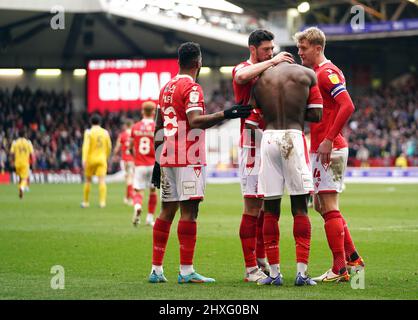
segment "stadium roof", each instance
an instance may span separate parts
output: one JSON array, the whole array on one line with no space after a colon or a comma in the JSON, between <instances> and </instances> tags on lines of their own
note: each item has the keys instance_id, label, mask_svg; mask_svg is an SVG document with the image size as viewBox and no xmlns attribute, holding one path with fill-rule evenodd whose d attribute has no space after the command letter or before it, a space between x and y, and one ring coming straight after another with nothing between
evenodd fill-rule
<instances>
[{"instance_id":1,"label":"stadium roof","mask_svg":"<svg viewBox=\"0 0 418 320\"><path fill-rule=\"evenodd\" d=\"M418 18L418 1L416 0L328 0L304 0L310 4L310 10L305 13L305 19L311 17L319 22L328 23L332 20L338 20L343 18L351 8L352 6L359 5L365 9L367 15L365 19L374 20L396 20L407 17ZM242 8L248 12L266 18L271 12L295 8L304 1L280 0L230 0L228 1Z\"/></svg>"},{"instance_id":2,"label":"stadium roof","mask_svg":"<svg viewBox=\"0 0 418 320\"><path fill-rule=\"evenodd\" d=\"M246 53L247 35L217 27L196 24L188 20L171 19L162 15L153 15L149 11L133 10L127 7L112 5L112 0L48 0L38 1L16 0L12 2L0 0L0 67L66 67L71 68L85 65L86 60L96 58L154 58L175 56L178 45L186 41L194 41L201 44L206 65L221 64L228 64L227 57L236 57ZM58 5L65 9L65 20L64 29L51 29L51 20L57 11L51 14L51 9Z\"/></svg>"},{"instance_id":3,"label":"stadium roof","mask_svg":"<svg viewBox=\"0 0 418 320\"><path fill-rule=\"evenodd\" d=\"M25 68L48 67L66 67L71 68L85 66L86 60L97 58L143 58L174 57L179 44L185 41L200 42L204 55L205 65L211 66L228 65L246 57L248 31L257 27L257 18L255 24L246 25L246 30L240 32L213 24L200 24L192 21L183 15L179 18L172 18L165 14L163 10L156 14L146 9L138 9L138 3L167 3L163 0L45 0L40 1L30 0L0 0L0 67L21 67ZM301 16L306 24L345 24L350 17L350 7L361 2L357 0L310 0L310 10ZM394 21L404 18L418 18L418 0L414 3L404 0L390 0L380 1L370 0L361 4L367 13L365 21L378 22L386 20ZM278 20L274 17L269 17L270 12L283 11L295 7L298 2L287 0L229 0L235 5L243 8L246 13L260 18ZM65 28L55 30L51 28L51 20L54 15L50 10L60 4L65 10ZM345 34L332 37L326 36L328 40L352 40L377 37L376 35ZM418 29L410 31L386 33L381 31L378 36L418 35ZM169 0L173 2L202 2L204 6L212 6L225 0L200 1L196 0ZM219 12L214 10L205 15L211 17L216 16ZM219 15L218 19L228 21L228 15ZM134 6L126 5L130 1ZM229 12L238 12L234 8ZM285 42L280 42L285 47Z\"/></svg>"}]
</instances>

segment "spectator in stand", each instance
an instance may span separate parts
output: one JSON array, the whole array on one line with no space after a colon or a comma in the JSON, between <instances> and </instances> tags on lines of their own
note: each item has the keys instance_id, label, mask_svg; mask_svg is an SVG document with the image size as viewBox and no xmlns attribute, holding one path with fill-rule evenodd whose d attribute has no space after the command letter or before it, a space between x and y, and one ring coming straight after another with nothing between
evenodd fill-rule
<instances>
[{"instance_id":1,"label":"spectator in stand","mask_svg":"<svg viewBox=\"0 0 418 320\"><path fill-rule=\"evenodd\" d=\"M0 148L0 172L1 174L5 172L7 159L7 155L4 149L2 148Z\"/></svg>"},{"instance_id":2,"label":"spectator in stand","mask_svg":"<svg viewBox=\"0 0 418 320\"><path fill-rule=\"evenodd\" d=\"M361 167L367 167L369 166L368 162L369 156L369 150L365 147L363 142L362 141L356 155L356 160L357 158L360 162L361 160Z\"/></svg>"}]
</instances>

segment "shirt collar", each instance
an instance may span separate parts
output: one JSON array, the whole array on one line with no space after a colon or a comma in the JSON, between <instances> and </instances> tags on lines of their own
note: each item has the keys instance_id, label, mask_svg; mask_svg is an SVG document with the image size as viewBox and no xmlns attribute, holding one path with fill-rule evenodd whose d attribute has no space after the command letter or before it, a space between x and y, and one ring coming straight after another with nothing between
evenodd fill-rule
<instances>
[{"instance_id":1,"label":"shirt collar","mask_svg":"<svg viewBox=\"0 0 418 320\"><path fill-rule=\"evenodd\" d=\"M194 80L190 75L182 74L178 74L177 73L176 78L189 78L193 83L194 81Z\"/></svg>"},{"instance_id":2,"label":"shirt collar","mask_svg":"<svg viewBox=\"0 0 418 320\"><path fill-rule=\"evenodd\" d=\"M327 59L324 60L324 61L319 64L314 66L314 68L315 70L321 67L327 63L330 63L331 61Z\"/></svg>"}]
</instances>

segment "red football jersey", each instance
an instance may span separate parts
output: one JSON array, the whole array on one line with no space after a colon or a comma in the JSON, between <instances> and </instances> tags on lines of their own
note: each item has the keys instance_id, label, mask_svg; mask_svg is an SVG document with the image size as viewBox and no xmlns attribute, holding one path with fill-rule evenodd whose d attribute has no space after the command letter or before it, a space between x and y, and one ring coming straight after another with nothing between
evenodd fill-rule
<instances>
[{"instance_id":1,"label":"red football jersey","mask_svg":"<svg viewBox=\"0 0 418 320\"><path fill-rule=\"evenodd\" d=\"M235 81L235 76L238 70L252 65L251 61L247 60L235 66L232 72L233 82L233 88L235 99L235 103L244 105L248 104L251 96L251 92L252 88L256 81L257 81L258 77L254 78L248 82L244 84L237 84ZM250 116L247 119L241 118L241 123L240 130L241 134L240 143L240 147L246 146L247 147L254 147L254 141L246 141L248 136L243 134L245 125L245 123L251 124L257 126L261 129L264 129L264 123L262 118L262 114L260 109L254 109Z\"/></svg>"},{"instance_id":2,"label":"red football jersey","mask_svg":"<svg viewBox=\"0 0 418 320\"><path fill-rule=\"evenodd\" d=\"M155 123L153 119L142 119L134 124L131 131L131 136L133 140L134 162L135 166L151 166L154 164L155 160L154 139Z\"/></svg>"},{"instance_id":3,"label":"red football jersey","mask_svg":"<svg viewBox=\"0 0 418 320\"><path fill-rule=\"evenodd\" d=\"M339 105L335 99L342 93L347 91L345 85L345 79L341 70L328 60L325 61L314 67L317 76L319 89L323 100L323 114L321 122L310 124L311 140L311 152L316 152L321 142L325 139L335 120L339 109ZM333 148L339 149L349 146L340 131L333 141Z\"/></svg>"},{"instance_id":4,"label":"red football jersey","mask_svg":"<svg viewBox=\"0 0 418 320\"><path fill-rule=\"evenodd\" d=\"M161 90L159 100L159 109L160 115L163 120L164 132L164 144L159 164L163 167L182 167L190 165L206 165L205 144L205 131L201 129L191 129L187 117L187 113L191 111L197 110L205 112L205 108L203 92L201 87L198 83L194 82L193 78L187 75L177 75L166 84Z\"/></svg>"},{"instance_id":5,"label":"red football jersey","mask_svg":"<svg viewBox=\"0 0 418 320\"><path fill-rule=\"evenodd\" d=\"M127 129L119 134L119 138L118 136L121 146L121 159L125 161L133 161L133 158L129 151L130 139L131 133L130 129Z\"/></svg>"}]
</instances>

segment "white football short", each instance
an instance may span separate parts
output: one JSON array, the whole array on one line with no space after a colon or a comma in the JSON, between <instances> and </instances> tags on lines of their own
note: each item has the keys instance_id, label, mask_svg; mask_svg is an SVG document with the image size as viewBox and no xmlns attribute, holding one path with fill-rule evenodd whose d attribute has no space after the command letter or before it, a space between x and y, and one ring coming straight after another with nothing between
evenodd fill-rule
<instances>
[{"instance_id":1,"label":"white football short","mask_svg":"<svg viewBox=\"0 0 418 320\"><path fill-rule=\"evenodd\" d=\"M153 168L153 166L135 166L134 173L133 187L137 190L142 190L147 189L153 187L151 183Z\"/></svg>"},{"instance_id":2,"label":"white football short","mask_svg":"<svg viewBox=\"0 0 418 320\"><path fill-rule=\"evenodd\" d=\"M161 201L168 202L194 200L203 200L206 181L206 166L190 166L188 167L161 167Z\"/></svg>"},{"instance_id":3,"label":"white football short","mask_svg":"<svg viewBox=\"0 0 418 320\"><path fill-rule=\"evenodd\" d=\"M317 153L311 153L310 156L312 166L312 170L314 186L314 193L325 193L336 192L341 193L343 189L344 178L347 165L348 155L348 148L343 148L341 149L333 149L331 153L331 162L329 166L323 166L319 158L317 161Z\"/></svg>"},{"instance_id":4,"label":"white football short","mask_svg":"<svg viewBox=\"0 0 418 320\"><path fill-rule=\"evenodd\" d=\"M269 200L279 199L284 193L285 186L289 195L298 195L307 194L313 191L312 173L310 169L309 158L305 140L302 131L293 129L285 130L264 130L261 145L261 163L259 177L259 193L264 199Z\"/></svg>"},{"instance_id":5,"label":"white football short","mask_svg":"<svg viewBox=\"0 0 418 320\"><path fill-rule=\"evenodd\" d=\"M133 174L134 172L134 163L133 161L129 161L121 160L120 163L121 170L125 173L123 174Z\"/></svg>"},{"instance_id":6,"label":"white football short","mask_svg":"<svg viewBox=\"0 0 418 320\"><path fill-rule=\"evenodd\" d=\"M260 168L260 148L247 148L241 147L239 151L239 173L241 188L242 195L246 198L259 198L258 191L258 176Z\"/></svg>"}]
</instances>

